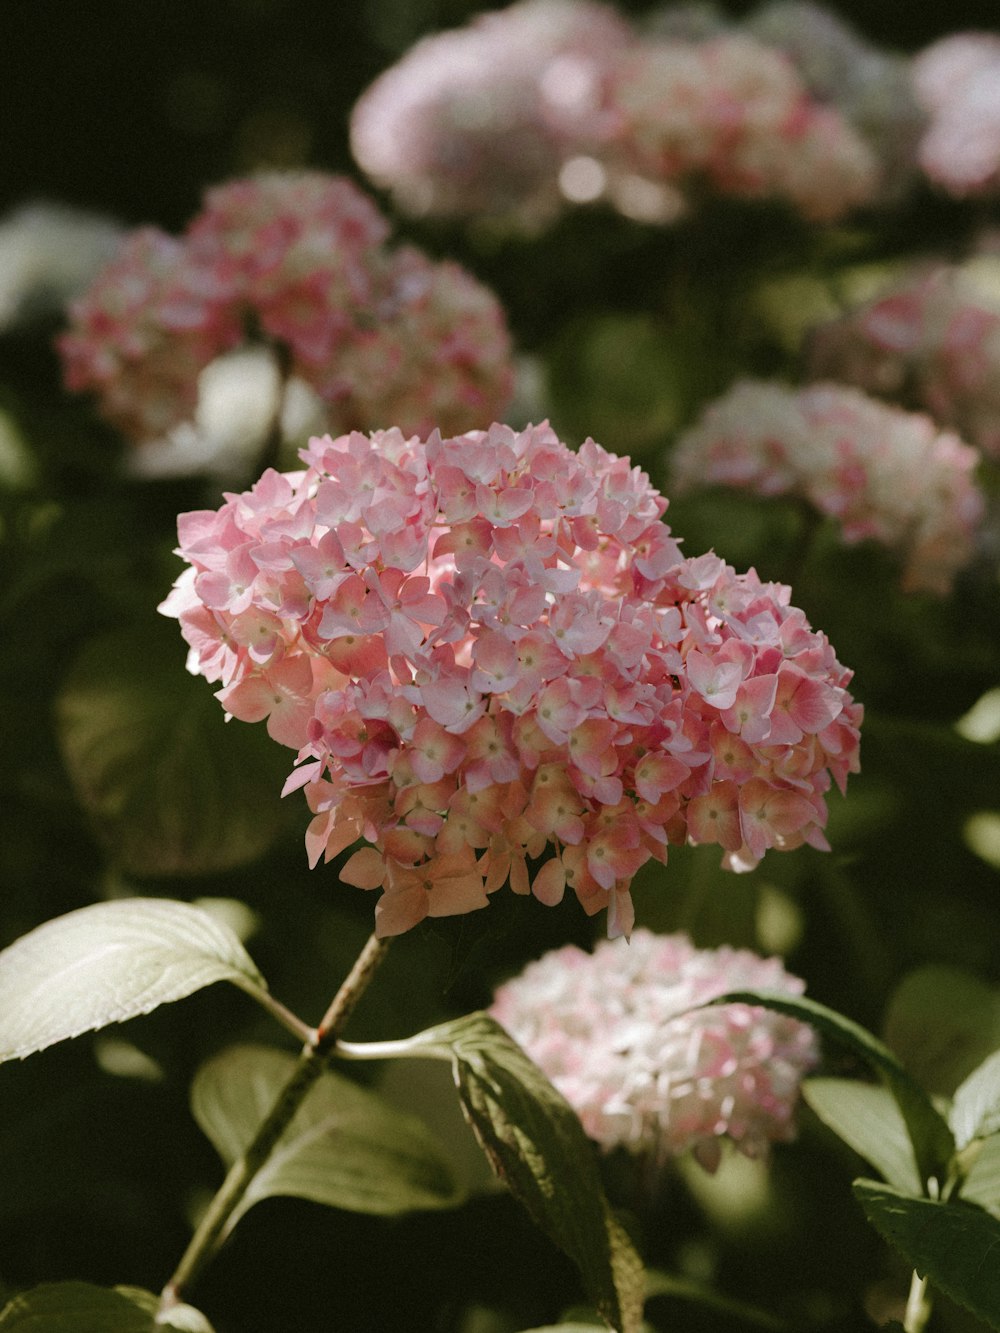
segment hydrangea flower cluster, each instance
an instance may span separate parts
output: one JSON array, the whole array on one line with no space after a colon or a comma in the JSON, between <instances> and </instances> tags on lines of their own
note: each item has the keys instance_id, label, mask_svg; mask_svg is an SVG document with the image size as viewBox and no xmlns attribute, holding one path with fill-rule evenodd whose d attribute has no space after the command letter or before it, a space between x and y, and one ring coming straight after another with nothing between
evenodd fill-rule
<instances>
[{"instance_id":1,"label":"hydrangea flower cluster","mask_svg":"<svg viewBox=\"0 0 1000 1333\"><path fill-rule=\"evenodd\" d=\"M726 33L703 40L641 36L605 5L556 0L521 0L500 12L481 16L463 29L426 38L373 84L356 106L352 121L352 146L360 164L379 184L392 189L402 208L422 214L513 214L524 224L548 221L567 202L589 202L605 194L623 213L650 220L669 220L683 208L689 187L701 183L728 195L781 198L817 221L832 218L873 197L878 174L875 156L836 108L813 100L788 58L743 34Z\"/></svg>"},{"instance_id":2,"label":"hydrangea flower cluster","mask_svg":"<svg viewBox=\"0 0 1000 1333\"><path fill-rule=\"evenodd\" d=\"M957 570L969 561L985 504L972 476L979 455L952 433L942 433L929 417L882 404L851 388L822 382L797 391L776 383L743 380L707 408L698 422L680 438L671 459L671 475L678 491L713 485L745 488L763 496L796 495L839 523L844 541L853 543L870 538L902 552L904 588L947 594Z\"/></svg>"},{"instance_id":3,"label":"hydrangea flower cluster","mask_svg":"<svg viewBox=\"0 0 1000 1333\"><path fill-rule=\"evenodd\" d=\"M526 226L548 220L565 202L559 187L560 172L581 155L591 153L606 137L608 112L604 87L609 59L631 41L631 28L610 6L585 0L521 0L501 12L482 14L466 27L425 38L376 81L360 99L352 114L351 135L354 156L374 181L391 189L401 208L416 214L502 214L513 208Z\"/></svg>"},{"instance_id":4,"label":"hydrangea flower cluster","mask_svg":"<svg viewBox=\"0 0 1000 1333\"><path fill-rule=\"evenodd\" d=\"M772 1143L791 1140L800 1081L819 1058L815 1035L807 1025L757 1006L734 1004L707 1009L696 1008L728 992L744 988L762 988L795 996L804 992L803 982L785 972L779 961L732 948L697 950L684 935L661 936L639 928L629 941L599 941L591 955L571 945L550 952L497 990L491 1012L548 1076L579 1115L586 1133L606 1150L620 1147L662 1162L690 1151L707 1170L716 1169L726 1137L748 1158L766 1157Z\"/></svg>"},{"instance_id":5,"label":"hydrangea flower cluster","mask_svg":"<svg viewBox=\"0 0 1000 1333\"><path fill-rule=\"evenodd\" d=\"M727 33L698 44L673 41L639 43L615 67L611 95L619 117L611 151L615 168L656 185L683 190L692 182L703 182L718 193L743 198L784 199L812 221L829 221L872 198L878 181L876 157L835 108L812 100L789 58L743 33Z\"/></svg>"},{"instance_id":6,"label":"hydrangea flower cluster","mask_svg":"<svg viewBox=\"0 0 1000 1333\"><path fill-rule=\"evenodd\" d=\"M365 840L340 873L346 883L383 891L375 912L380 935L400 934L425 917L474 911L503 885L554 905L569 885L590 914L608 906L610 934L628 933L633 921L629 882L650 857L665 863L670 841L720 844L732 868L754 866L769 847L825 846L826 791L857 769L860 710L847 691L851 674L789 600L789 589L736 573L714 554L685 559L661 518L667 503L640 470L588 440L575 455L544 424L518 432L500 424L451 439L406 437L398 430L312 439L298 473L267 472L249 492L228 495L222 508L180 516L180 554L190 563L162 609L178 618L190 648L189 669L217 683L227 713L246 721L266 720L271 737L299 752L287 790L303 786L313 815L306 841L312 865Z\"/></svg>"},{"instance_id":7,"label":"hydrangea flower cluster","mask_svg":"<svg viewBox=\"0 0 1000 1333\"><path fill-rule=\"evenodd\" d=\"M154 439L195 416L199 373L215 359L245 343L259 341L280 347L292 373L313 389L325 405L328 427L336 431L400 423L410 431L459 430L489 422L508 402L512 389L511 350L503 313L494 295L454 263L435 263L413 247L388 248L388 223L373 203L347 179L305 172L264 174L209 190L203 209L179 240L148 227L132 235L71 311L71 326L59 341L69 388L96 392L104 415L134 440Z\"/></svg>"},{"instance_id":8,"label":"hydrangea flower cluster","mask_svg":"<svg viewBox=\"0 0 1000 1333\"><path fill-rule=\"evenodd\" d=\"M748 18L743 25L746 32L769 47L782 51L792 62L810 94L821 102L835 106L875 154L879 165L879 199L893 199L901 195L916 176L917 148L927 120L912 87L912 58L880 49L864 38L837 13L809 0L771 0Z\"/></svg>"},{"instance_id":9,"label":"hydrangea flower cluster","mask_svg":"<svg viewBox=\"0 0 1000 1333\"><path fill-rule=\"evenodd\" d=\"M990 260L974 260L963 266L922 266L870 300L812 331L809 341L808 355L811 374L842 380L908 407L922 408L994 459L1000 459L1000 305L994 267L993 281L984 283L976 270Z\"/></svg>"},{"instance_id":10,"label":"hydrangea flower cluster","mask_svg":"<svg viewBox=\"0 0 1000 1333\"><path fill-rule=\"evenodd\" d=\"M1000 37L989 33L965 32L947 36L925 49L915 60L912 79L917 97L930 116L930 123L919 147L919 162L933 182L956 198L995 193L1000 185Z\"/></svg>"}]
</instances>

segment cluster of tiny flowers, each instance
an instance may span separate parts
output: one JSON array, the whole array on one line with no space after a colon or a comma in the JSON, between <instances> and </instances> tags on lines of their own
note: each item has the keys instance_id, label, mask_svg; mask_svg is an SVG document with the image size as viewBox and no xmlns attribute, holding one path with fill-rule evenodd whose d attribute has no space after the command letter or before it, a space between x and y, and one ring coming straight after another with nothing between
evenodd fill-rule
<instances>
[{"instance_id":1,"label":"cluster of tiny flowers","mask_svg":"<svg viewBox=\"0 0 1000 1333\"><path fill-rule=\"evenodd\" d=\"M778 960L731 948L699 950L683 935L661 936L640 928L629 941L601 941L591 955L571 945L548 953L497 990L491 1012L529 1054L577 1112L588 1135L607 1151L618 1146L661 1162L693 1150L696 1159L710 1171L719 1164L723 1137L749 1158L767 1157L771 1143L791 1140L800 1081L819 1058L812 1029L794 1019L744 1003L697 1009L727 992L751 988L801 995L804 983L785 972Z\"/></svg>"},{"instance_id":2,"label":"cluster of tiny flowers","mask_svg":"<svg viewBox=\"0 0 1000 1333\"><path fill-rule=\"evenodd\" d=\"M265 174L214 188L181 240L148 227L132 235L71 310L70 327L59 341L69 388L96 392L104 416L135 440L155 439L194 417L198 401L198 376L212 361L246 343L263 342L280 347L291 373L323 400L328 428L335 431L399 423L410 431L459 430L486 423L507 405L512 389L511 349L502 311L494 295L454 263L435 263L410 247L388 248L389 224L368 198L346 179L306 172Z\"/></svg>"},{"instance_id":3,"label":"cluster of tiny flowers","mask_svg":"<svg viewBox=\"0 0 1000 1333\"><path fill-rule=\"evenodd\" d=\"M985 454L1000 460L1000 306L995 283L981 282L976 266L990 261L971 261L967 266L924 266L866 303L815 329L809 339L810 373L842 380L905 406L927 410L940 423L953 428Z\"/></svg>"},{"instance_id":4,"label":"cluster of tiny flowers","mask_svg":"<svg viewBox=\"0 0 1000 1333\"><path fill-rule=\"evenodd\" d=\"M715 842L736 869L754 866L769 847L824 846L825 792L857 769L860 708L846 691L851 675L789 600L789 589L736 573L714 554L684 559L661 516L667 505L643 472L589 440L574 454L543 424L520 432L498 425L451 439L406 437L398 430L312 439L298 473L267 472L248 493L228 495L221 509L180 516L180 553L190 564L164 605L190 643L189 669L221 684L220 702L237 719L266 722L271 736L299 753L286 790L304 786L313 817L306 836L312 865L365 840L340 873L345 883L384 891L375 912L380 935L400 933L424 918L480 909L503 884L554 905L569 885L589 913L609 907L609 933L628 933L632 923L630 881L650 857L665 863L669 842Z\"/></svg>"},{"instance_id":5,"label":"cluster of tiny flowers","mask_svg":"<svg viewBox=\"0 0 1000 1333\"><path fill-rule=\"evenodd\" d=\"M914 62L913 79L916 96L929 115L930 123L918 149L919 161L931 181L953 196L962 197L996 193L1000 185L1000 37L993 34L969 32L954 34L935 42L918 56Z\"/></svg>"},{"instance_id":6,"label":"cluster of tiny flowers","mask_svg":"<svg viewBox=\"0 0 1000 1333\"><path fill-rule=\"evenodd\" d=\"M464 29L427 38L378 79L359 101L352 118L352 147L362 167L412 212L447 214L500 213L534 224L552 218L562 205L606 197L625 214L665 221L683 209L688 189L699 184L731 196L780 198L815 220L831 219L872 198L879 177L875 155L835 107L813 100L789 59L744 34L724 33L701 40L638 33L602 4L550 0L521 0L500 12L481 16Z\"/></svg>"},{"instance_id":7,"label":"cluster of tiny flowers","mask_svg":"<svg viewBox=\"0 0 1000 1333\"><path fill-rule=\"evenodd\" d=\"M359 163L376 182L391 188L400 206L414 214L503 214L513 209L527 225L549 219L565 201L559 190L559 173L579 155L589 153L605 138L608 115L604 85L609 59L632 40L630 27L611 7L586 0L522 0L501 12L482 14L466 27L425 38L376 81L355 106L351 123L352 148Z\"/></svg>"},{"instance_id":8,"label":"cluster of tiny flowers","mask_svg":"<svg viewBox=\"0 0 1000 1333\"><path fill-rule=\"evenodd\" d=\"M912 59L898 53L885 51L864 39L836 13L808 0L771 0L745 21L743 29L763 43L788 55L813 98L836 107L876 156L879 166L879 199L894 198L902 194L915 178L917 148L927 120L919 105L912 84Z\"/></svg>"},{"instance_id":9,"label":"cluster of tiny flowers","mask_svg":"<svg viewBox=\"0 0 1000 1333\"><path fill-rule=\"evenodd\" d=\"M845 543L871 539L900 551L904 562L904 588L947 594L956 572L971 559L976 531L984 513L984 500L972 476L979 455L952 433L942 433L929 417L882 404L847 386L819 383L798 391L772 382L740 381L722 398L709 406L696 424L680 438L671 460L672 480L678 491L713 485L745 488L763 496L797 495L839 524Z\"/></svg>"},{"instance_id":10,"label":"cluster of tiny flowers","mask_svg":"<svg viewBox=\"0 0 1000 1333\"><path fill-rule=\"evenodd\" d=\"M727 33L700 43L665 41L639 43L618 62L613 76L611 96L619 117L611 151L617 167L652 183L684 189L691 182L702 182L720 194L750 199L775 198L789 202L811 221L828 221L873 198L878 178L876 158L835 107L813 100L789 58L743 33Z\"/></svg>"}]
</instances>

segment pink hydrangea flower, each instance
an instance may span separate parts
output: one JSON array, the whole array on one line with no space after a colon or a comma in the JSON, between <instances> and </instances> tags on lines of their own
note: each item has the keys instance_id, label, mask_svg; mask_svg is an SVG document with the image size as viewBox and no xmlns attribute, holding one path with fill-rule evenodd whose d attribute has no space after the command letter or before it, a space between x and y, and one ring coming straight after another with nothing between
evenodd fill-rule
<instances>
[{"instance_id":1,"label":"pink hydrangea flower","mask_svg":"<svg viewBox=\"0 0 1000 1333\"><path fill-rule=\"evenodd\" d=\"M878 171L874 154L836 109L813 100L789 60L746 35L725 33L702 40L643 38L607 6L564 0L522 0L500 11L480 16L467 27L426 38L368 88L352 114L352 144L356 159L377 183L392 190L402 208L418 214L506 216L532 227L549 221L566 205L606 197L624 213L648 221L670 221L682 210L692 184L743 197L784 199L810 218L826 221L873 197Z\"/></svg>"},{"instance_id":2,"label":"pink hydrangea flower","mask_svg":"<svg viewBox=\"0 0 1000 1333\"><path fill-rule=\"evenodd\" d=\"M588 1135L608 1151L619 1146L662 1162L690 1151L710 1171L718 1165L724 1137L748 1158L766 1157L772 1143L792 1139L800 1080L818 1060L817 1042L809 1026L756 1006L737 1004L707 1009L694 1008L734 989L761 988L799 996L804 983L785 972L779 961L728 948L699 950L683 935L660 936L639 928L629 941L601 941L590 955L571 944L546 954L497 990L491 1012L548 1076L577 1112Z\"/></svg>"},{"instance_id":3,"label":"pink hydrangea flower","mask_svg":"<svg viewBox=\"0 0 1000 1333\"><path fill-rule=\"evenodd\" d=\"M1000 37L989 33L963 32L947 36L925 49L914 61L913 80L916 96L929 114L930 122L919 148L919 162L932 182L956 197L994 193L1000 185Z\"/></svg>"},{"instance_id":4,"label":"pink hydrangea flower","mask_svg":"<svg viewBox=\"0 0 1000 1333\"><path fill-rule=\"evenodd\" d=\"M939 422L954 429L990 457L1000 460L1000 308L995 277L984 284L977 272L977 265L990 261L976 260L962 266L922 265L867 302L812 331L808 351L811 373L841 379L879 396L930 412Z\"/></svg>"},{"instance_id":5,"label":"pink hydrangea flower","mask_svg":"<svg viewBox=\"0 0 1000 1333\"><path fill-rule=\"evenodd\" d=\"M836 107L874 153L879 165L879 200L898 198L916 177L916 149L927 120L917 101L912 84L911 58L879 49L861 35L836 12L810 0L770 0L745 20L745 30L759 41L788 55L812 97Z\"/></svg>"},{"instance_id":6,"label":"pink hydrangea flower","mask_svg":"<svg viewBox=\"0 0 1000 1333\"><path fill-rule=\"evenodd\" d=\"M789 58L742 33L725 33L702 42L662 40L637 43L617 61L608 94L617 114L615 133L606 154L618 182L612 190L628 190L633 177L682 194L695 184L728 196L785 200L810 220L829 221L872 199L879 179L875 155L835 108L812 99Z\"/></svg>"},{"instance_id":7,"label":"pink hydrangea flower","mask_svg":"<svg viewBox=\"0 0 1000 1333\"><path fill-rule=\"evenodd\" d=\"M480 15L466 27L425 38L375 81L356 105L351 120L351 143L357 161L376 183L392 190L399 205L409 212L451 215L512 214L529 227L550 219L566 201L559 190L559 173L572 159L591 150L604 136L607 117L603 87L609 56L632 39L630 28L612 7L586 0L522 0L499 12Z\"/></svg>"},{"instance_id":8,"label":"pink hydrangea flower","mask_svg":"<svg viewBox=\"0 0 1000 1333\"><path fill-rule=\"evenodd\" d=\"M503 313L494 295L454 263L436 263L412 247L388 248L389 225L371 200L346 179L309 172L266 174L209 190L203 209L179 240L148 228L135 234L72 309L70 328L59 341L70 389L95 391L103 414L136 441L155 439L192 419L197 404L199 374L224 353L255 340L280 347L291 375L321 398L328 427L336 432L399 423L409 431L460 430L489 422L508 404L513 384L511 349Z\"/></svg>"},{"instance_id":9,"label":"pink hydrangea flower","mask_svg":"<svg viewBox=\"0 0 1000 1333\"><path fill-rule=\"evenodd\" d=\"M794 494L838 522L845 543L871 539L898 550L904 561L903 584L908 589L947 594L955 574L971 557L986 504L973 476L979 455L952 433L942 432L927 415L908 413L876 401L854 389L834 384L816 384L797 391L779 384L744 380L707 408L698 422L679 439L669 465L678 491L714 485L744 488L766 496Z\"/></svg>"},{"instance_id":10,"label":"pink hydrangea flower","mask_svg":"<svg viewBox=\"0 0 1000 1333\"><path fill-rule=\"evenodd\" d=\"M148 226L126 236L115 256L100 270L85 293L72 303L70 328L59 340L66 384L71 390L97 393L103 415L127 435L138 439L156 437L193 414L197 403L198 376L203 367L239 339L239 325L203 296L189 271L182 242Z\"/></svg>"},{"instance_id":11,"label":"pink hydrangea flower","mask_svg":"<svg viewBox=\"0 0 1000 1333\"><path fill-rule=\"evenodd\" d=\"M669 842L715 842L733 867L753 866L768 848L825 847L826 791L857 769L859 709L847 690L851 675L789 600L789 589L736 573L714 554L685 560L661 517L667 504L643 472L589 440L574 454L544 424L519 432L495 425L457 437L406 437L398 430L312 439L297 473L267 472L251 490L179 519L180 553L189 563L162 610L178 618L190 648L189 669L221 685L219 698L230 714L248 721L268 720L269 733L298 753L286 790L303 786L313 815L306 838L312 864L364 841L340 873L344 882L383 892L375 912L380 934L398 934L423 918L476 910L503 885L554 904L569 886L589 913L608 907L611 934L628 933L633 922L629 882L650 857L666 863Z\"/></svg>"}]
</instances>

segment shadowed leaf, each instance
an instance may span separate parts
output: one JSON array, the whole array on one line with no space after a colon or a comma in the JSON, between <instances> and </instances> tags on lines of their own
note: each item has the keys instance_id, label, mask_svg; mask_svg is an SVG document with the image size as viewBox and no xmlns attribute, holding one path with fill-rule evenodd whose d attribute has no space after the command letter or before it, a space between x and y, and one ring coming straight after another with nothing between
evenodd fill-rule
<instances>
[{"instance_id":1,"label":"shadowed leaf","mask_svg":"<svg viewBox=\"0 0 1000 1333\"><path fill-rule=\"evenodd\" d=\"M129 873L151 875L205 874L243 865L270 847L286 816L279 797L289 760L261 728L225 723L223 711L208 685L185 672L175 642L162 643L163 633L130 630L96 639L86 647L74 665L57 701L57 718L61 747L74 788L117 864Z\"/></svg>"},{"instance_id":2,"label":"shadowed leaf","mask_svg":"<svg viewBox=\"0 0 1000 1333\"><path fill-rule=\"evenodd\" d=\"M1000 1046L1000 992L982 980L953 966L930 965L909 973L897 987L889 1003L884 1024L885 1041L928 1092L951 1096L961 1082Z\"/></svg>"},{"instance_id":3,"label":"shadowed leaf","mask_svg":"<svg viewBox=\"0 0 1000 1333\"><path fill-rule=\"evenodd\" d=\"M267 1162L254 1179L229 1224L229 1230L253 1204L272 1196L294 1196L355 1212L391 1216L419 1210L451 1208L462 1200L442 1148L420 1120L397 1110L379 1096L330 1071L315 1084ZM200 1068L191 1089L192 1110L200 1126L228 1166L243 1152L297 1065L296 1056L267 1047L237 1046L226 1049Z\"/></svg>"},{"instance_id":4,"label":"shadowed leaf","mask_svg":"<svg viewBox=\"0 0 1000 1333\"><path fill-rule=\"evenodd\" d=\"M642 1326L644 1271L632 1243L611 1210L601 1184L594 1149L574 1111L537 1066L498 1023L485 1013L476 1013L393 1044L395 1054L450 1059L465 1113L497 1176L504 1181L539 1226L579 1267L589 1296L608 1323L623 1333L637 1333Z\"/></svg>"},{"instance_id":5,"label":"shadowed leaf","mask_svg":"<svg viewBox=\"0 0 1000 1333\"><path fill-rule=\"evenodd\" d=\"M180 1305L157 1320L158 1298L151 1293L132 1287L103 1288L81 1283L70 1282L40 1286L14 1297L0 1313L0 1330L4 1333L159 1333L163 1330L175 1330L179 1333L213 1333L211 1325L201 1313L189 1305Z\"/></svg>"},{"instance_id":6,"label":"shadowed leaf","mask_svg":"<svg viewBox=\"0 0 1000 1333\"><path fill-rule=\"evenodd\" d=\"M883 1079L896 1102L910 1137L918 1170L923 1181L934 1177L941 1181L945 1179L954 1151L954 1141L948 1125L935 1109L929 1097L907 1072L889 1049L865 1028L833 1010L810 999L760 990L742 990L728 993L710 1002L713 1006L731 1003L756 1004L810 1024L820 1032L845 1046Z\"/></svg>"},{"instance_id":7,"label":"shadowed leaf","mask_svg":"<svg viewBox=\"0 0 1000 1333\"><path fill-rule=\"evenodd\" d=\"M1000 1329L1000 1222L988 1213L963 1202L951 1203L908 1197L886 1185L867 1180L857 1180L852 1187L870 1222L922 1277L994 1329Z\"/></svg>"}]
</instances>

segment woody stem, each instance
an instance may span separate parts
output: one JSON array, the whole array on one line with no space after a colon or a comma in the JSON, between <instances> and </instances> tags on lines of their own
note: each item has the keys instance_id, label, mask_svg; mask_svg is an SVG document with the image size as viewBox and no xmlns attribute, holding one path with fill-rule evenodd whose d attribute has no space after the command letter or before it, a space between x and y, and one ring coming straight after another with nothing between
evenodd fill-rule
<instances>
[{"instance_id":1,"label":"woody stem","mask_svg":"<svg viewBox=\"0 0 1000 1333\"><path fill-rule=\"evenodd\" d=\"M225 1238L233 1215L254 1178L265 1164L312 1087L323 1072L339 1036L385 955L390 941L372 935L336 994L321 1022L304 1045L296 1066L249 1145L231 1167L222 1185L203 1216L192 1239L161 1296L161 1311L167 1311L181 1302L183 1292L194 1280Z\"/></svg>"}]
</instances>

